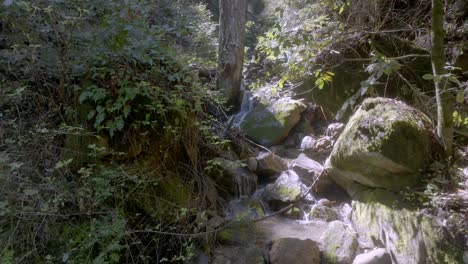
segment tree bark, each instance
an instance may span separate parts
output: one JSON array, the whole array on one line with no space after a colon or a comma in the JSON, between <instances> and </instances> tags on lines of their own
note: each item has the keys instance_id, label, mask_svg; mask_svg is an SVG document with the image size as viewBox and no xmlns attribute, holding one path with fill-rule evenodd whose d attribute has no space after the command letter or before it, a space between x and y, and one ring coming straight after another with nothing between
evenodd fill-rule
<instances>
[{"instance_id":1,"label":"tree bark","mask_svg":"<svg viewBox=\"0 0 468 264\"><path fill-rule=\"evenodd\" d=\"M437 133L444 146L447 156L452 156L453 125L453 99L450 93L446 88L447 84L447 79L445 78L441 80L439 78L434 79L436 96L437 110ZM444 22L444 8L442 0L432 0L432 30L431 34L432 48L432 64L433 74L435 78L444 74L445 72L444 32L443 24Z\"/></svg>"},{"instance_id":2,"label":"tree bark","mask_svg":"<svg viewBox=\"0 0 468 264\"><path fill-rule=\"evenodd\" d=\"M219 11L220 11L219 26L219 43L218 66L218 87L223 90L229 106L238 107L240 103L240 91L242 75L244 52L246 13L246 0L220 0Z\"/></svg>"}]
</instances>

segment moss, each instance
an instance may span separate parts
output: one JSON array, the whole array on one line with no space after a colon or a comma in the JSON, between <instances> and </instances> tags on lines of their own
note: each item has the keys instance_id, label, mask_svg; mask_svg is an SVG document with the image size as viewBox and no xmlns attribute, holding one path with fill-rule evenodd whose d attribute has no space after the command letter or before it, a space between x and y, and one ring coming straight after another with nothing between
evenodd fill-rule
<instances>
[{"instance_id":1,"label":"moss","mask_svg":"<svg viewBox=\"0 0 468 264\"><path fill-rule=\"evenodd\" d=\"M386 245L387 250L394 253L399 263L461 263L462 251L458 248L453 243L442 227L438 226L435 220L412 209L402 202L399 196L393 193L383 190L370 190L359 193L358 200L353 203L352 219L357 232L361 234L361 238L378 246Z\"/></svg>"},{"instance_id":2,"label":"moss","mask_svg":"<svg viewBox=\"0 0 468 264\"><path fill-rule=\"evenodd\" d=\"M236 245L245 246L255 241L255 229L253 223L247 219L243 219L232 223L226 228L217 233L217 237L220 242L224 244L231 245Z\"/></svg>"},{"instance_id":3,"label":"moss","mask_svg":"<svg viewBox=\"0 0 468 264\"><path fill-rule=\"evenodd\" d=\"M296 188L290 188L286 186L282 185L278 187L278 194L282 196L282 197L286 197L289 199L287 200L293 201L297 199L300 194L300 189Z\"/></svg>"},{"instance_id":4,"label":"moss","mask_svg":"<svg viewBox=\"0 0 468 264\"><path fill-rule=\"evenodd\" d=\"M267 145L272 145L280 143L285 138L286 138L289 132L296 124L300 119L300 114L305 110L306 106L302 103L298 101L287 99L281 99L270 105L258 105L253 111L247 115L241 125L242 128L248 136L260 143Z\"/></svg>"},{"instance_id":5,"label":"moss","mask_svg":"<svg viewBox=\"0 0 468 264\"><path fill-rule=\"evenodd\" d=\"M432 156L437 147L433 148L433 134L430 121L423 113L398 101L381 98L367 98L348 123L342 134L336 143L327 165L335 177L348 177L352 180L371 187L380 187L398 190L403 187L416 185L420 179L419 172L428 166ZM338 169L344 173L337 173Z\"/></svg>"}]
</instances>

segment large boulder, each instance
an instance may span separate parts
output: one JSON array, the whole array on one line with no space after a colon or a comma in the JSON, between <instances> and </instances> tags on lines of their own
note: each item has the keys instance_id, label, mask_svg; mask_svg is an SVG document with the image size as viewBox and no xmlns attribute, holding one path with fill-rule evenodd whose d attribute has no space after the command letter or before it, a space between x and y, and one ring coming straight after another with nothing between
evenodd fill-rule
<instances>
[{"instance_id":1,"label":"large boulder","mask_svg":"<svg viewBox=\"0 0 468 264\"><path fill-rule=\"evenodd\" d=\"M232 196L236 196L249 195L255 191L257 182L257 178L256 174L252 173L247 167L243 166L240 162L232 161L222 158L215 158L212 163L213 165L209 172L210 177L213 179L218 187L220 193L224 198L228 198Z\"/></svg>"},{"instance_id":2,"label":"large boulder","mask_svg":"<svg viewBox=\"0 0 468 264\"><path fill-rule=\"evenodd\" d=\"M334 221L329 224L327 229L320 239L322 241L324 257L327 263L340 263L347 264L351 263L355 255L356 251L358 247L358 241L356 235L349 226L340 221Z\"/></svg>"},{"instance_id":3,"label":"large boulder","mask_svg":"<svg viewBox=\"0 0 468 264\"><path fill-rule=\"evenodd\" d=\"M297 124L301 117L301 113L306 109L306 105L300 101L287 98L283 98L274 102L270 105L263 105L261 104L248 114L247 115L241 124L241 127L248 137L261 144L267 146L275 145L281 143L288 135L291 129Z\"/></svg>"},{"instance_id":4,"label":"large boulder","mask_svg":"<svg viewBox=\"0 0 468 264\"><path fill-rule=\"evenodd\" d=\"M428 117L418 110L399 101L385 98L367 98L350 119L343 132L337 141L331 154L325 165L327 170L338 184L347 189L352 182L357 182L365 186L386 188L387 189L396 190L417 184L420 179L420 171L424 169L429 165L434 154L439 150L440 146L432 129L432 125Z\"/></svg>"},{"instance_id":5,"label":"large boulder","mask_svg":"<svg viewBox=\"0 0 468 264\"><path fill-rule=\"evenodd\" d=\"M228 225L228 226L217 233L217 238L220 243L225 245L238 246L245 246L250 244L254 244L256 237L255 228L252 222L247 219L242 219L244 220L235 221Z\"/></svg>"},{"instance_id":6,"label":"large boulder","mask_svg":"<svg viewBox=\"0 0 468 264\"><path fill-rule=\"evenodd\" d=\"M296 238L282 238L273 242L272 247L270 251L270 264L290 264L294 263L309 264L320 264L320 251L317 242L307 239L308 240L303 240Z\"/></svg>"},{"instance_id":7,"label":"large boulder","mask_svg":"<svg viewBox=\"0 0 468 264\"><path fill-rule=\"evenodd\" d=\"M359 192L353 202L352 215L352 223L362 242L365 247L385 247L387 251L392 257L393 263L414 263L418 264L429 263L463 263L463 246L457 244L450 236L442 224L435 219L416 210L413 210L404 204L399 196L391 192L381 189L370 189Z\"/></svg>"}]
</instances>

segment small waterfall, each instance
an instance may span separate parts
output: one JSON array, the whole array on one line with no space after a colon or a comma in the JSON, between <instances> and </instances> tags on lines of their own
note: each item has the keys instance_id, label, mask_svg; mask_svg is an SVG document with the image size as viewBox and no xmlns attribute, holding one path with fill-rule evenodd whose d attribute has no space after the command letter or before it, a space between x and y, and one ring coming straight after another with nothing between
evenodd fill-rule
<instances>
[{"instance_id":1,"label":"small waterfall","mask_svg":"<svg viewBox=\"0 0 468 264\"><path fill-rule=\"evenodd\" d=\"M256 189L255 180L252 179L249 174L239 173L234 177L235 185L235 196L239 198L245 196L249 196L252 192L252 191Z\"/></svg>"},{"instance_id":2,"label":"small waterfall","mask_svg":"<svg viewBox=\"0 0 468 264\"><path fill-rule=\"evenodd\" d=\"M234 121L233 125L238 128L242 122L247 115L248 114L253 110L254 106L254 98L252 92L244 89L243 92L243 96L240 110L234 117Z\"/></svg>"}]
</instances>

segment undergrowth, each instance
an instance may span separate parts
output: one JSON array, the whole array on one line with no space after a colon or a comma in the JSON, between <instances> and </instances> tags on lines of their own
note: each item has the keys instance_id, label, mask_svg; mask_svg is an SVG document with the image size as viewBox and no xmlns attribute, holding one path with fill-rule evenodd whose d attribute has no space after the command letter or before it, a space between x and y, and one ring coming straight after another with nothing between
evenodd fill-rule
<instances>
[{"instance_id":1,"label":"undergrowth","mask_svg":"<svg viewBox=\"0 0 468 264\"><path fill-rule=\"evenodd\" d=\"M221 102L211 83L199 81L199 71L215 64L214 25L205 6L186 1L61 1L41 1L14 1L0 10L2 36L0 40L0 78L3 85L0 96L0 263L136 263L179 262L194 258L201 248L208 252L212 238L207 220L217 210L218 202L215 187L204 175L205 163L214 155L225 150L229 143L216 134L214 118L205 114L207 107L220 108Z\"/></svg>"}]
</instances>

